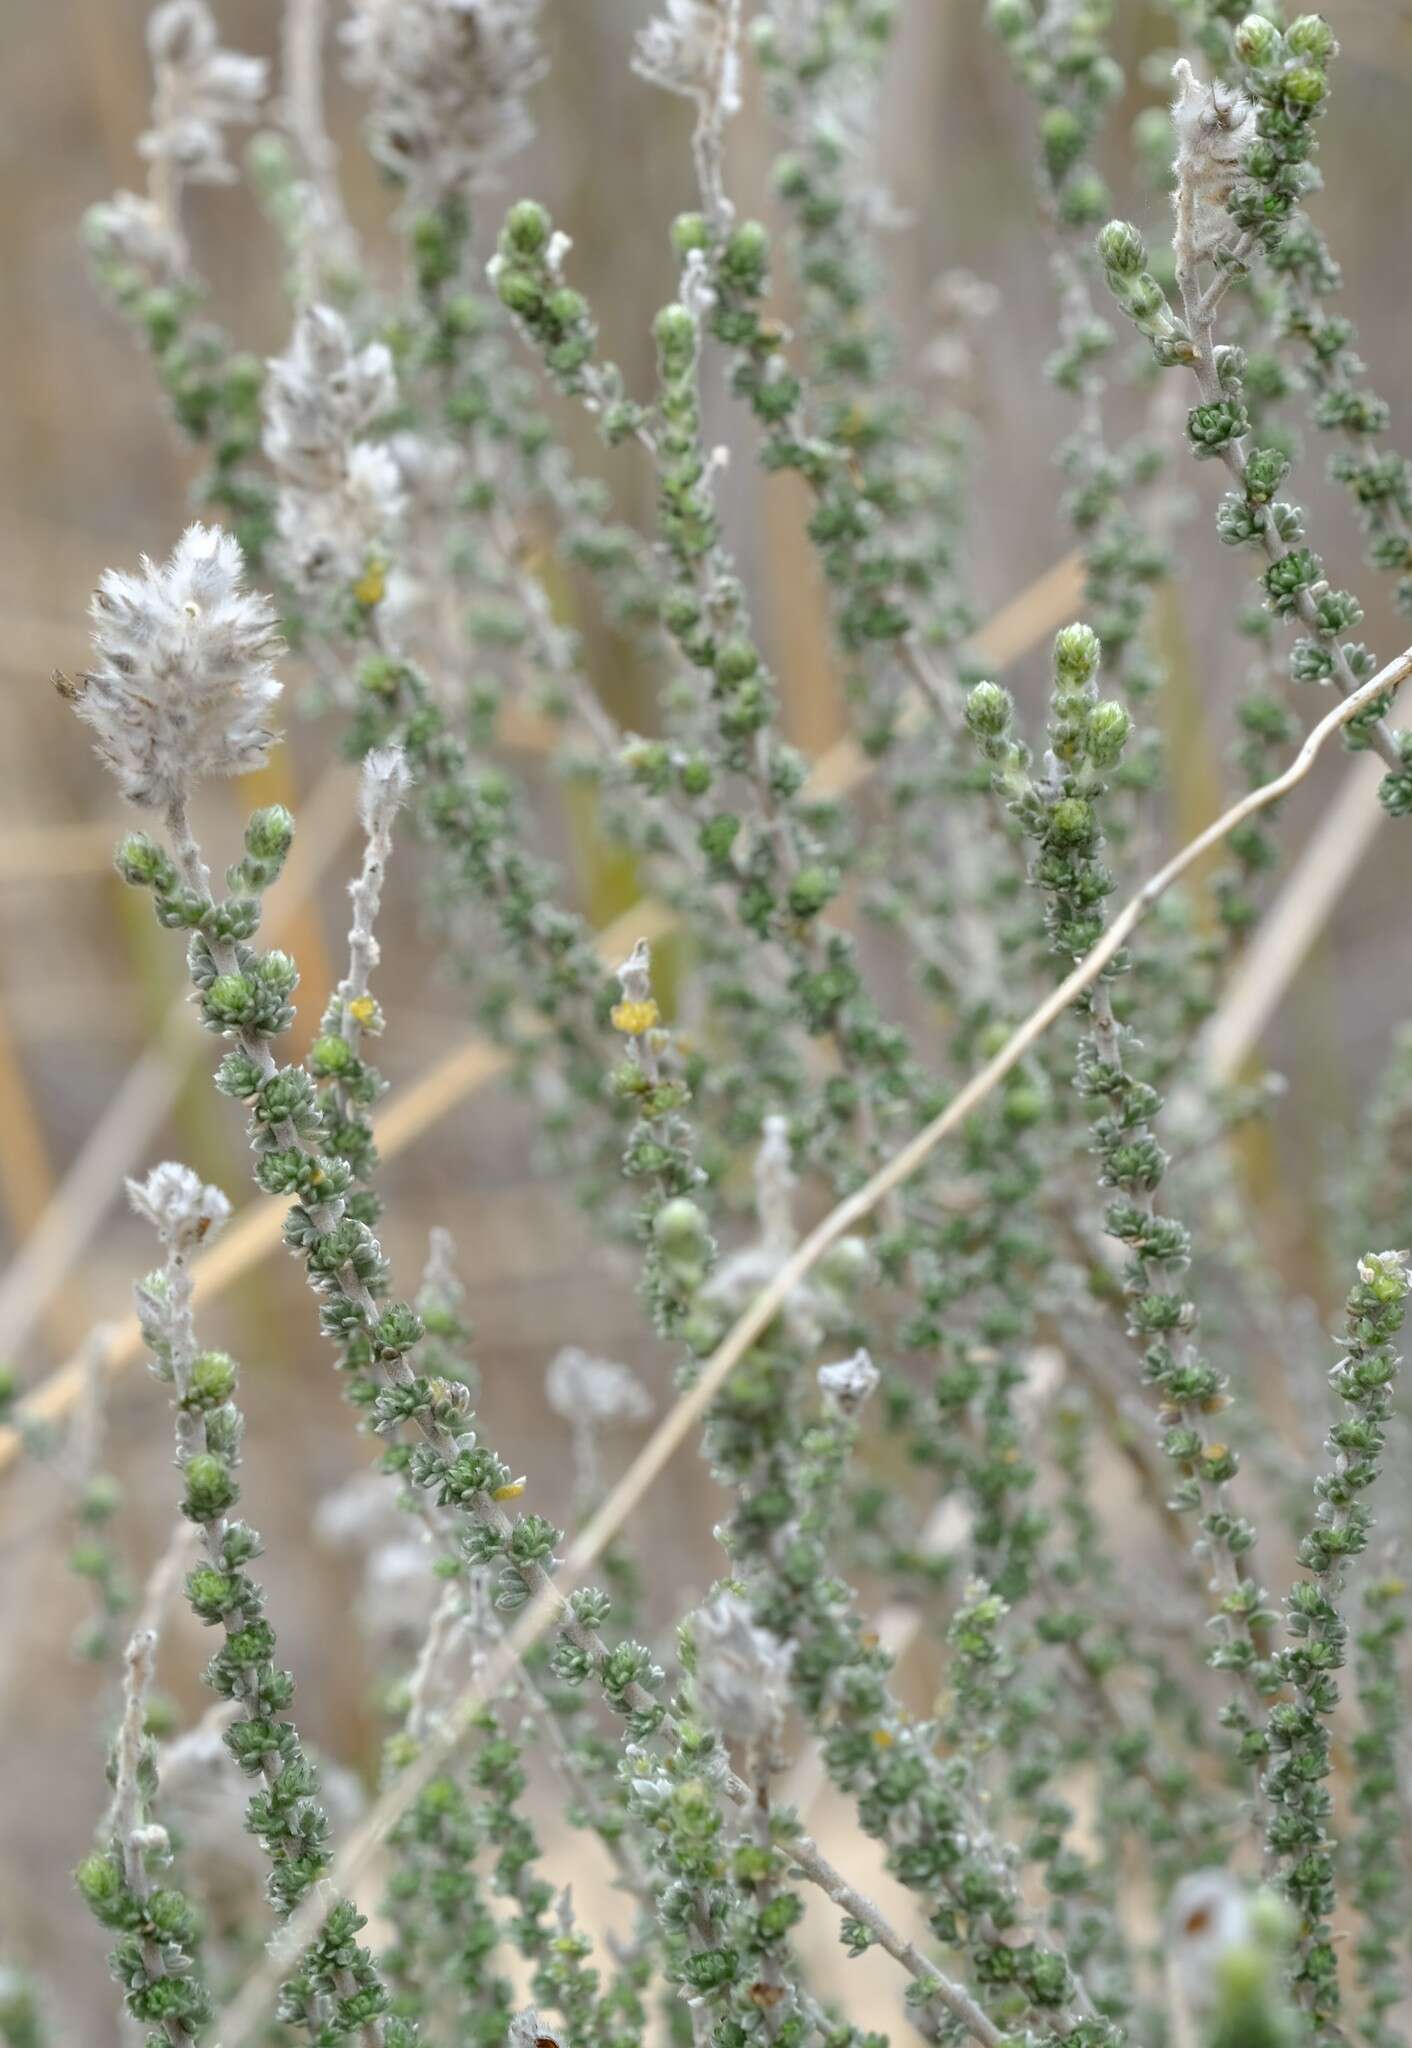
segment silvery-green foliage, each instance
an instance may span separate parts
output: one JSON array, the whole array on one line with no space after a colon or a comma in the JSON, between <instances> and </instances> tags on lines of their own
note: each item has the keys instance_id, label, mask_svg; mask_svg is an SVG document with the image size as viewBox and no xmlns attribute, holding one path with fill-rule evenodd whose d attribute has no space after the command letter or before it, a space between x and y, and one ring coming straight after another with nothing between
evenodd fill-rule
<instances>
[{"instance_id":1,"label":"silvery-green foliage","mask_svg":"<svg viewBox=\"0 0 1412 2048\"><path fill-rule=\"evenodd\" d=\"M187 1599L218 1640L219 1739L246 1774L275 1917L318 1903L314 1944L276 1941L280 2021L316 2041L639 2048L662 2020L698 2048L877 2048L882 2035L1029 2048L1390 2048L1406 2018L1405 1599L1394 1550L1404 1252L1367 1253L1410 1214L1399 1174L1405 1059L1376 1091L1335 1234L1357 1260L1326 1447L1290 1343L1308 1344L1253 1214L1215 1221L1208 1190L1241 1201L1230 1135L1269 1093L1211 1087L1193 1047L1293 850L1273 812L1232 834L1228 867L1171 899L918 1170L810 1266L713 1395L699 1438L721 1506L715 1558L686 1595L617 1522L593 1583L562 1583L571 1532L608 1512L619 1467L759 1294L806 1254L812 1225L931 1120L1103 933L1171 833L1159 592L1205 591L1211 534L1174 518L1184 451L1228 473L1214 538L1256 562L1262 670L1236 713L1247 785L1284 764L1312 682L1348 695L1375 671L1354 591L1334 586L1309 542L1280 407L1304 385L1381 569L1412 586L1412 489L1353 349L1317 211L1315 147L1337 50L1321 20L1179 0L1175 98L1144 116L1144 154L1171 164L1172 218L1100 228L1121 180L1126 22L1112 0L990 0L987 22L1022 91L1054 325L1033 355L1066 407L1051 511L1082 563L1081 615L1054 637L1047 719L982 663L970 512L993 486L979 352L944 335L945 417L913 385L886 286L897 215L880 168L902 10L888 0L665 0L623 38L630 93L690 99L695 195L655 248L667 267L642 389L605 353L580 251L536 198L482 206L531 131L542 57L538 0L350 0L338 44L390 183L396 263L360 257L316 104L290 104L251 162L292 267L289 339L264 361L211 322L183 230L182 186L229 176L229 129L254 114L264 67L224 50L204 0L170 0L151 17L153 180L90 214L99 279L148 348L177 424L207 451L205 508L166 563L102 580L92 673L65 687L126 798L159 816L120 845L119 871L184 938L196 1012L221 1049L216 1088L246 1113L256 1187L275 1199L388 1511L357 1489L384 1708L382 1913L371 1928L335 1886L336 1850L236 1505L242 1434L234 1360L195 1341L190 1268L227 1206L188 1169L163 1165L132 1188L166 1255L136 1296L156 1375L171 1391L183 1509L204 1547ZM570 1437L574 1482L553 1500L497 1446L503 1392L443 1231L418 1290L400 1298L382 1222L373 1041L399 1024L377 936L393 846L429 899L433 950L534 1105L549 1160L637 1284L650 1363L628 1366L556 1337L543 1360L545 1400ZM258 935L296 823L278 804L253 811L220 893L187 811L197 785L267 758L281 620L315 680L309 703L362 768L347 956L304 1056L290 1054L300 965ZM120 1731L119 1798L78 1883L119 1944L128 2009L171 2043L214 2033L194 1856L168 1891L161 1786L139 1728L145 1649ZM736 551L727 462L790 474L852 723L843 767L807 762L785 733L756 564ZM528 691L601 834L634 866L657 939L608 945L542 851L542 806L499 728ZM841 2014L817 1991L803 1896L820 1896L846 1952L889 1957L899 1997ZM539 1826L549 1756L554 1800L610 1861L623 1926L604 1944L573 1897L578 1865ZM560 431L573 407L653 499L640 532ZM528 1608L548 1626L444 1754L460 1697ZM1347 734L1383 757L1386 810L1412 811L1411 744L1378 703ZM595 624L611 625L649 688L628 730L591 665ZM783 232L771 233L734 126L760 107ZM887 1912L850 1878L854 1826L870 1837L904 1907ZM827 1846L807 1832L816 1778L848 1818ZM994 309L991 283L950 279L941 309ZM291 0L293 47L320 31L321 9Z\"/></svg>"}]
</instances>

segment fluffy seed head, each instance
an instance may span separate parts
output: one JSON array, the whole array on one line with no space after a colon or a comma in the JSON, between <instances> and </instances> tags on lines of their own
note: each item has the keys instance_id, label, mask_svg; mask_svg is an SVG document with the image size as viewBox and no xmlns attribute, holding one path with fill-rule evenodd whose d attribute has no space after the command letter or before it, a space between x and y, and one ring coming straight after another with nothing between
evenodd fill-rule
<instances>
[{"instance_id":1,"label":"fluffy seed head","mask_svg":"<svg viewBox=\"0 0 1412 2048\"><path fill-rule=\"evenodd\" d=\"M60 688L97 736L97 750L131 802L153 808L181 802L194 784L205 777L243 774L263 765L275 736L268 717L281 688L271 666L281 648L271 601L242 588L243 556L236 540L219 528L192 524L160 567L144 557L139 575L106 571L92 600L94 667L73 683L61 680Z\"/></svg>"}]
</instances>

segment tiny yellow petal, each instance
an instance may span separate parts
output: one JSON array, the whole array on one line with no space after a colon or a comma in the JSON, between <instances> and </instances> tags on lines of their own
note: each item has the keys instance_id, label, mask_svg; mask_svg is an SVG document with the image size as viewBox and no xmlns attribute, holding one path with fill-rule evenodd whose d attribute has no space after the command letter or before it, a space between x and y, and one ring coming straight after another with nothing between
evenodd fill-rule
<instances>
[{"instance_id":1,"label":"tiny yellow petal","mask_svg":"<svg viewBox=\"0 0 1412 2048\"><path fill-rule=\"evenodd\" d=\"M526 1488L527 1480L524 1476L494 1490L491 1497L496 1501L505 1501L517 1498L523 1494Z\"/></svg>"},{"instance_id":2,"label":"tiny yellow petal","mask_svg":"<svg viewBox=\"0 0 1412 2048\"><path fill-rule=\"evenodd\" d=\"M877 1747L884 1748L893 1746L894 1738L888 1730L881 1728L872 1731L872 1740Z\"/></svg>"},{"instance_id":3,"label":"tiny yellow petal","mask_svg":"<svg viewBox=\"0 0 1412 2048\"><path fill-rule=\"evenodd\" d=\"M611 1011L611 1021L615 1029L627 1035L640 1036L659 1023L660 1013L655 999L649 998L641 1001L621 1001Z\"/></svg>"},{"instance_id":4,"label":"tiny yellow petal","mask_svg":"<svg viewBox=\"0 0 1412 2048\"><path fill-rule=\"evenodd\" d=\"M355 1022L364 1027L370 1024L375 1018L377 1008L375 1000L369 995L363 995L352 1000L348 1006L349 1013Z\"/></svg>"},{"instance_id":5,"label":"tiny yellow petal","mask_svg":"<svg viewBox=\"0 0 1412 2048\"><path fill-rule=\"evenodd\" d=\"M386 572L383 564L375 560L369 563L363 574L353 585L353 594L358 603L368 609L372 609L382 601L386 588Z\"/></svg>"}]
</instances>

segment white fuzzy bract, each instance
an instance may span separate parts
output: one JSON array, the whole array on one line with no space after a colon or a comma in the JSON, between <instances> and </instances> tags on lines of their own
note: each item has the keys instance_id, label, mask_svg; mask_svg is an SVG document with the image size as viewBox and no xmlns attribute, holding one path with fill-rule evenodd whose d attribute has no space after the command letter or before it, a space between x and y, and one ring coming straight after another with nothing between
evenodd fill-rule
<instances>
[{"instance_id":1,"label":"white fuzzy bract","mask_svg":"<svg viewBox=\"0 0 1412 2048\"><path fill-rule=\"evenodd\" d=\"M183 1164L168 1161L153 1168L142 1182L129 1178L125 1184L133 1208L154 1227L164 1244L185 1249L218 1233L230 1215L230 1203L219 1188L203 1182L194 1171Z\"/></svg>"},{"instance_id":2,"label":"white fuzzy bract","mask_svg":"<svg viewBox=\"0 0 1412 2048\"><path fill-rule=\"evenodd\" d=\"M143 558L140 574L106 571L92 600L94 668L65 688L77 713L97 734L97 749L130 802L162 808L183 801L192 786L202 778L246 773L263 765L275 737L269 713L282 688L271 667L281 648L271 601L242 588L243 557L238 543L221 529L192 524L162 566Z\"/></svg>"},{"instance_id":3,"label":"white fuzzy bract","mask_svg":"<svg viewBox=\"0 0 1412 2048\"><path fill-rule=\"evenodd\" d=\"M784 1714L792 1648L754 1622L745 1600L725 1590L692 1618L697 1652L696 1687L702 1710L722 1735L745 1743L773 1737Z\"/></svg>"},{"instance_id":4,"label":"white fuzzy bract","mask_svg":"<svg viewBox=\"0 0 1412 2048\"><path fill-rule=\"evenodd\" d=\"M225 150L225 129L256 120L266 89L268 68L265 60L221 48L216 23L204 0L167 0L152 13L148 25L148 44L156 76L155 125L140 137L139 147L146 158L170 161L185 179L197 182L228 182L236 176Z\"/></svg>"},{"instance_id":5,"label":"white fuzzy bract","mask_svg":"<svg viewBox=\"0 0 1412 2048\"><path fill-rule=\"evenodd\" d=\"M736 46L737 9L727 0L667 0L665 12L639 31L631 66L639 76L665 89L694 98L703 105L714 106L725 117L739 111L739 61Z\"/></svg>"},{"instance_id":6,"label":"white fuzzy bract","mask_svg":"<svg viewBox=\"0 0 1412 2048\"><path fill-rule=\"evenodd\" d=\"M536 30L542 0L356 0L343 32L349 77L372 95L372 144L379 159L405 183L414 205L431 206L493 180L505 160L523 147L533 132L525 97L545 70Z\"/></svg>"}]
</instances>

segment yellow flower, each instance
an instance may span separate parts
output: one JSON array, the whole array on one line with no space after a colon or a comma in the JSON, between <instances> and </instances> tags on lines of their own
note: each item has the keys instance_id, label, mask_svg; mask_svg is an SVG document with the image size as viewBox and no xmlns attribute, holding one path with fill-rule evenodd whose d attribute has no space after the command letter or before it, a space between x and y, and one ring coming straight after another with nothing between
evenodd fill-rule
<instances>
[{"instance_id":1,"label":"yellow flower","mask_svg":"<svg viewBox=\"0 0 1412 2048\"><path fill-rule=\"evenodd\" d=\"M352 1000L348 1005L349 1016L361 1027L365 1028L373 1022L377 1012L376 1001L369 995L363 995Z\"/></svg>"},{"instance_id":2,"label":"yellow flower","mask_svg":"<svg viewBox=\"0 0 1412 2048\"><path fill-rule=\"evenodd\" d=\"M649 998L638 1001L624 1000L615 1005L611 1013L611 1021L615 1029L627 1035L641 1036L656 1025L661 1016L655 999Z\"/></svg>"},{"instance_id":3,"label":"yellow flower","mask_svg":"<svg viewBox=\"0 0 1412 2048\"><path fill-rule=\"evenodd\" d=\"M878 1728L872 1731L872 1740L875 1745L881 1748L893 1747L894 1738L890 1732L883 1728Z\"/></svg>"},{"instance_id":4,"label":"yellow flower","mask_svg":"<svg viewBox=\"0 0 1412 2048\"><path fill-rule=\"evenodd\" d=\"M522 1477L495 1489L492 1494L492 1498L498 1502L512 1500L521 1496L526 1489L527 1481L526 1477Z\"/></svg>"},{"instance_id":5,"label":"yellow flower","mask_svg":"<svg viewBox=\"0 0 1412 2048\"><path fill-rule=\"evenodd\" d=\"M353 594L358 603L366 609L373 609L383 600L386 587L386 569L382 562L374 558L366 566L363 575L353 584Z\"/></svg>"}]
</instances>

